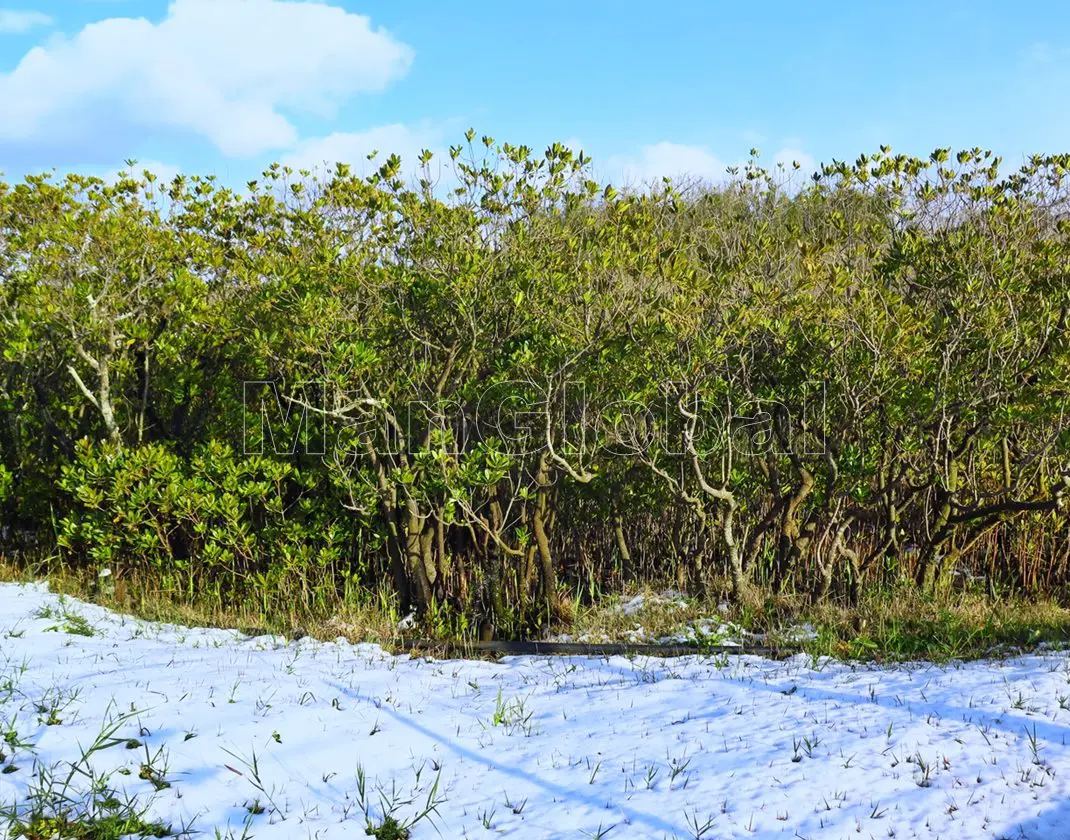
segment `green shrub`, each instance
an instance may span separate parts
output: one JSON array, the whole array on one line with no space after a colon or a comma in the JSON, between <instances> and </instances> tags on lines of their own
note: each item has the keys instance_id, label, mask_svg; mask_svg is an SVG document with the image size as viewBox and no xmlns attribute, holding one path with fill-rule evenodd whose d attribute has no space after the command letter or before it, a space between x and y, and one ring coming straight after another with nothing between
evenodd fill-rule
<instances>
[{"instance_id":1,"label":"green shrub","mask_svg":"<svg viewBox=\"0 0 1070 840\"><path fill-rule=\"evenodd\" d=\"M75 461L65 469L59 487L68 495L69 511L58 523L58 542L70 562L120 573L126 569L153 570L168 588L191 590L200 584L221 582L226 589L245 590L298 569L308 580L332 575L343 560L349 534L337 499L314 495L307 479L292 465L262 456L237 455L229 446L214 442L198 448L188 460L159 443L124 450L108 442L97 444L79 441Z\"/></svg>"}]
</instances>

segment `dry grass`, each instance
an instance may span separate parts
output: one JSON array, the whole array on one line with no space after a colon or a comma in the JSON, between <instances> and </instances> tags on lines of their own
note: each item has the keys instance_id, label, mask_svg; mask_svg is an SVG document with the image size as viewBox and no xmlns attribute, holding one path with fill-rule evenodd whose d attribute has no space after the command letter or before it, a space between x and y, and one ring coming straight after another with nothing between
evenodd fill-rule
<instances>
[{"instance_id":1,"label":"dry grass","mask_svg":"<svg viewBox=\"0 0 1070 840\"><path fill-rule=\"evenodd\" d=\"M605 642L628 641L638 627L652 640L682 633L699 621L705 618L725 620L714 603L705 603L696 599L686 598L670 590L658 590L654 588L633 589L625 594L605 596L593 604L577 606L568 633L578 641ZM637 598L644 598L642 606L633 612L624 609Z\"/></svg>"},{"instance_id":2,"label":"dry grass","mask_svg":"<svg viewBox=\"0 0 1070 840\"><path fill-rule=\"evenodd\" d=\"M994 599L977 592L945 592L935 596L923 596L910 586L869 594L857 608L832 603L814 605L804 598L770 597L740 605L690 598L675 602L659 599L655 589L630 592L624 596L609 596L579 610L570 631L576 639L600 642L635 640L628 635L640 626L652 639L678 636L697 626L725 624L761 636L766 645L799 648L813 654L840 658L885 660L970 658L1011 650L1028 650L1040 644L1070 645L1070 610L1052 600ZM620 607L640 593L649 599L642 609L628 615ZM800 628L811 630L813 638L800 639Z\"/></svg>"},{"instance_id":3,"label":"dry grass","mask_svg":"<svg viewBox=\"0 0 1070 840\"><path fill-rule=\"evenodd\" d=\"M807 611L808 619L818 630L819 636L808 646L813 652L842 657L889 659L923 658L939 660L976 657L1009 650L1029 650L1043 643L1058 645L1070 645L1070 611L1053 600L1014 598L996 600L980 593L952 592L925 598L911 588L905 587L866 597L857 609L828 605Z\"/></svg>"},{"instance_id":4,"label":"dry grass","mask_svg":"<svg viewBox=\"0 0 1070 840\"><path fill-rule=\"evenodd\" d=\"M275 634L292 637L308 636L332 640L340 636L354 642L374 641L386 646L400 638L398 624L400 617L391 598L384 597L357 602L338 599L311 607L300 607L298 601L284 597L262 599L224 600L211 593L188 596L161 587L159 580L140 573L128 573L103 585L95 576L56 563L40 564L26 568L0 556L0 581L25 582L47 579L51 591L85 600L115 611L147 620L193 627L216 627L237 629L250 635Z\"/></svg>"},{"instance_id":5,"label":"dry grass","mask_svg":"<svg viewBox=\"0 0 1070 840\"><path fill-rule=\"evenodd\" d=\"M734 606L718 599L688 598L650 587L600 597L592 604L581 604L578 598L563 598L561 623L554 629L582 642L647 642L689 634L714 644L722 640L715 629L724 624L728 635L761 634L763 643L841 658L886 660L971 658L1009 650L1030 649L1041 643L1070 645L1070 610L1051 600L993 599L981 593L947 592L927 598L909 586L867 595L857 609L835 604L813 605L798 597L770 597ZM127 575L104 586L94 577L53 562L27 566L0 557L0 580L25 582L47 578L52 590L148 620L195 626L235 628L251 634L270 633L293 637L305 635L329 641L341 636L352 642L375 642L394 649L403 636L461 643L474 639L475 631L444 613L429 615L421 625L402 630L396 603L387 591L345 600L341 598L298 607L299 601L284 594L232 602L207 594L191 597L161 588L159 581L144 575ZM621 607L641 595L645 601L632 612ZM798 629L807 624L814 637L799 640Z\"/></svg>"}]
</instances>

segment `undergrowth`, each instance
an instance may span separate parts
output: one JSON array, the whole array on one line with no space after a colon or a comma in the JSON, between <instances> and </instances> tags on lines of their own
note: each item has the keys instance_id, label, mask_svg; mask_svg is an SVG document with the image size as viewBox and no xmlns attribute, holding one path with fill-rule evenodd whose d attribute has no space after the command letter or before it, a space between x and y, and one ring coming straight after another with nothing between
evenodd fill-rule
<instances>
[{"instance_id":1,"label":"undergrowth","mask_svg":"<svg viewBox=\"0 0 1070 840\"><path fill-rule=\"evenodd\" d=\"M586 590L565 594L559 620L552 630L583 642L651 642L684 636L701 648L732 640L837 659L883 661L967 659L1047 645L1070 645L1070 610L1053 599L1027 599L1008 594L997 599L980 590L921 593L909 585L869 591L855 607L832 602L816 605L800 597L759 597L742 604L730 604L719 597L697 598L674 593L658 598L657 587L632 588L625 594ZM235 628L252 635L265 633L332 640L340 636L354 642L375 642L391 649L403 637L465 643L478 638L468 619L434 608L420 620L405 620L389 590L338 597L299 607L276 592L237 601L206 592L192 594L164 590L156 580L131 576L115 585L101 587L96 579L55 562L29 567L0 560L0 580L22 582L46 577L51 590L144 619L185 625ZM92 629L70 610L50 616L64 632L92 634ZM646 599L641 609L631 613L620 606L640 594ZM723 633L708 628L719 625Z\"/></svg>"}]
</instances>

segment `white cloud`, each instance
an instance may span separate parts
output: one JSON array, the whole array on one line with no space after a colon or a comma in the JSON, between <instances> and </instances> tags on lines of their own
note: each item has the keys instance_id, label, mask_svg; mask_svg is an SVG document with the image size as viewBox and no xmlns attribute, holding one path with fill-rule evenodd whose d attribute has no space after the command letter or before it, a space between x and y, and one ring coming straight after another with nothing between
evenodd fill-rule
<instances>
[{"instance_id":1,"label":"white cloud","mask_svg":"<svg viewBox=\"0 0 1070 840\"><path fill-rule=\"evenodd\" d=\"M449 158L444 128L429 124L410 126L403 124L389 124L357 132L338 132L322 137L309 139L300 143L289 153L283 156L280 162L295 169L306 169L323 174L325 169L330 171L337 162L349 164L355 174L364 175L380 167L391 154L397 154L402 158L402 175L411 176L420 169L418 157L425 148L435 154L431 164L431 175L448 180L452 172L452 163ZM378 152L373 161L367 161L367 155L374 151Z\"/></svg>"},{"instance_id":2,"label":"white cloud","mask_svg":"<svg viewBox=\"0 0 1070 840\"><path fill-rule=\"evenodd\" d=\"M687 176L711 181L718 181L724 178L727 164L704 147L684 145L665 141L643 147L638 157L612 156L606 161L606 167L610 172L619 174L625 184L632 186L656 182L665 177L676 179Z\"/></svg>"},{"instance_id":3,"label":"white cloud","mask_svg":"<svg viewBox=\"0 0 1070 840\"><path fill-rule=\"evenodd\" d=\"M561 144L575 153L578 153L584 150L584 143L578 138L574 136L565 140Z\"/></svg>"},{"instance_id":4,"label":"white cloud","mask_svg":"<svg viewBox=\"0 0 1070 840\"><path fill-rule=\"evenodd\" d=\"M816 170L817 166L815 159L806 152L792 148L783 148L776 153L774 157L774 165L782 165L786 170L793 171L795 162L799 164L800 171L806 175L810 175Z\"/></svg>"},{"instance_id":5,"label":"white cloud","mask_svg":"<svg viewBox=\"0 0 1070 840\"><path fill-rule=\"evenodd\" d=\"M137 161L133 167L123 165L101 170L93 169L88 172L108 183L117 183L120 173L139 179L143 178L143 172L147 170L156 176L158 183L169 183L182 172L178 166L158 161Z\"/></svg>"},{"instance_id":6,"label":"white cloud","mask_svg":"<svg viewBox=\"0 0 1070 840\"><path fill-rule=\"evenodd\" d=\"M0 34L23 34L37 27L50 26L53 21L52 17L41 12L25 10L6 10L0 9Z\"/></svg>"},{"instance_id":7,"label":"white cloud","mask_svg":"<svg viewBox=\"0 0 1070 840\"><path fill-rule=\"evenodd\" d=\"M433 183L441 190L457 187L461 183L449 154L449 145L462 145L462 160L469 160L463 125L459 118L440 122L427 121L413 125L397 123L379 126L357 132L337 132L323 137L307 139L281 158L280 163L296 170L306 169L322 176L330 173L337 162L349 164L354 174L367 176L380 167L390 154L398 154L402 159L402 174L412 185L423 173L418 157L425 148L434 154L428 169ZM585 150L582 141L574 136L560 143L575 153ZM549 144L530 143L533 158L540 159ZM485 151L477 136L473 146L477 161ZM367 161L367 155L374 150L378 152L373 161Z\"/></svg>"},{"instance_id":8,"label":"white cloud","mask_svg":"<svg viewBox=\"0 0 1070 840\"><path fill-rule=\"evenodd\" d=\"M744 158L730 164L703 146L680 144L666 141L643 147L638 156L616 155L609 157L603 167L599 167L599 175L606 179L632 187L658 183L664 176L676 180L698 180L714 183L723 182L729 178L727 171L729 166L743 167L748 159ZM802 173L808 175L816 168L815 160L810 154L794 148L781 148L773 157L771 168L781 165L789 173L794 171L793 162L798 162Z\"/></svg>"},{"instance_id":9,"label":"white cloud","mask_svg":"<svg viewBox=\"0 0 1070 840\"><path fill-rule=\"evenodd\" d=\"M244 157L295 145L299 134L284 112L305 112L329 118L340 104L357 93L379 91L408 70L413 51L381 29L373 28L368 18L323 3L280 0L172 0L164 19L156 24L143 18L112 18L88 25L73 37L56 36L28 52L12 72L0 75L0 144L76 143L107 130L112 117L124 126L153 131L182 130L207 138L227 157Z\"/></svg>"}]
</instances>

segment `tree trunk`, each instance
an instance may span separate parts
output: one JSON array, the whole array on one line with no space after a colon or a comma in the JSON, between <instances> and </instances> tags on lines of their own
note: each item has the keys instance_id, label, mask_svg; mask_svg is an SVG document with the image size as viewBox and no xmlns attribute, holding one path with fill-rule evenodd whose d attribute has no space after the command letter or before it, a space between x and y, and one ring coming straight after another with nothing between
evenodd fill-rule
<instances>
[{"instance_id":1,"label":"tree trunk","mask_svg":"<svg viewBox=\"0 0 1070 840\"><path fill-rule=\"evenodd\" d=\"M441 508L436 511L434 524L435 536L435 553L437 564L435 583L437 597L441 600L445 599L448 590L449 560L447 552L446 531L443 512Z\"/></svg>"},{"instance_id":2,"label":"tree trunk","mask_svg":"<svg viewBox=\"0 0 1070 840\"><path fill-rule=\"evenodd\" d=\"M558 615L560 610L556 577L547 530L549 516L550 482L547 457L544 453L540 458L536 480L538 485L533 516L533 527L544 599L552 615Z\"/></svg>"},{"instance_id":3,"label":"tree trunk","mask_svg":"<svg viewBox=\"0 0 1070 840\"><path fill-rule=\"evenodd\" d=\"M727 506L722 515L720 523L721 537L727 551L728 557L732 590L731 595L734 602L739 603L746 600L751 592L750 581L743 564L743 553L734 533L734 519L736 511L736 506L734 502Z\"/></svg>"},{"instance_id":4,"label":"tree trunk","mask_svg":"<svg viewBox=\"0 0 1070 840\"><path fill-rule=\"evenodd\" d=\"M404 514L406 571L411 584L410 593L413 607L420 616L425 613L431 602L431 583L428 577L424 554L423 525L417 504L409 499L405 505Z\"/></svg>"},{"instance_id":5,"label":"tree trunk","mask_svg":"<svg viewBox=\"0 0 1070 840\"><path fill-rule=\"evenodd\" d=\"M618 515L614 520L614 532L617 548L620 555L622 571L622 576L625 580L629 579L634 575L633 560L624 532L622 518Z\"/></svg>"}]
</instances>

